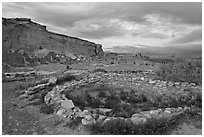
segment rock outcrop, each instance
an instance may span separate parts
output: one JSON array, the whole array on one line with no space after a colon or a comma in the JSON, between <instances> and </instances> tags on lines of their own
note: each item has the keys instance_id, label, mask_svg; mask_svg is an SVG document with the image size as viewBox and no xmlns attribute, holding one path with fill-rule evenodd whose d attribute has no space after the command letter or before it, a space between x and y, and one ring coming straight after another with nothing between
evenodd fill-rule
<instances>
[{"instance_id":1,"label":"rock outcrop","mask_svg":"<svg viewBox=\"0 0 204 137\"><path fill-rule=\"evenodd\" d=\"M2 44L3 62L7 63L7 64L15 66L15 65L20 66L24 66L21 64L26 64L28 65L34 62L45 63L54 62L58 62L65 58L70 58L70 56L83 56L88 57L99 56L97 57L103 56L103 52L102 45L98 44L85 40L74 37L64 35L51 32L46 29L46 26L36 23L27 18L2 18ZM17 62L16 64L11 62ZM41 60L42 57L42 62Z\"/></svg>"}]
</instances>

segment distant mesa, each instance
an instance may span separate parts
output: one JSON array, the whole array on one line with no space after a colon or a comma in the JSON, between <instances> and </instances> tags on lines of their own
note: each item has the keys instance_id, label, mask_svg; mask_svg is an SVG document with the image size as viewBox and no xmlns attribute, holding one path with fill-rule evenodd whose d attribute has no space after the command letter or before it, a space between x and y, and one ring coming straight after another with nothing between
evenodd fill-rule
<instances>
[{"instance_id":1,"label":"distant mesa","mask_svg":"<svg viewBox=\"0 0 204 137\"><path fill-rule=\"evenodd\" d=\"M140 43L139 45L133 46L115 46L111 48L106 49L104 49L112 52L121 53L129 53L133 54L142 53L142 55L149 55L147 56L156 55L168 55L185 56L202 56L202 45L194 45L176 46L178 45L172 46L160 46L156 47L145 45L141 45Z\"/></svg>"}]
</instances>

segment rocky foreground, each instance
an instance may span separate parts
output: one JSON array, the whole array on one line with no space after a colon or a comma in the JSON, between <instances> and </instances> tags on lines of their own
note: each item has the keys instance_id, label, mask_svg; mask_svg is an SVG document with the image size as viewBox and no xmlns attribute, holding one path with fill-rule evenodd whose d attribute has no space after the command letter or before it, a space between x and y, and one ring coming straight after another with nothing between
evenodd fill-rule
<instances>
[{"instance_id":1,"label":"rocky foreground","mask_svg":"<svg viewBox=\"0 0 204 137\"><path fill-rule=\"evenodd\" d=\"M77 125L79 131L87 127L96 125L102 128L115 121L122 121L123 124L126 123L136 126L144 126L153 121L161 121L165 120L167 121L183 115L190 112L194 112L198 115L201 115L202 101L202 88L194 83L178 82L164 81L151 79L148 75L153 73L147 71L141 72L93 72L89 73L85 71L68 71L57 77L52 77L42 82L37 82L34 86L22 91L18 99L24 102L21 106L24 107L28 105L41 105L41 112L54 115L59 117L68 125L73 125L73 123ZM189 134L200 134L202 130L194 128L194 131ZM137 132L127 133L125 131L121 133L132 134L137 134ZM178 134L175 130L172 134ZM187 133L179 133L183 135Z\"/></svg>"}]
</instances>

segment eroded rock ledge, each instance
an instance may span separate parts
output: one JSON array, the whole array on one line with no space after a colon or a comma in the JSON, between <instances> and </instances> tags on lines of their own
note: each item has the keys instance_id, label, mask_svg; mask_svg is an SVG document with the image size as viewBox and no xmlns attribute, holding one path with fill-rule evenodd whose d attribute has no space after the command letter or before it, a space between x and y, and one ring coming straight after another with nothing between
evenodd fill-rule
<instances>
[{"instance_id":1,"label":"eroded rock ledge","mask_svg":"<svg viewBox=\"0 0 204 137\"><path fill-rule=\"evenodd\" d=\"M103 52L102 45L82 39L75 37L67 36L63 34L53 33L55 32L48 31L46 26L37 23L28 18L2 18L2 44L3 62L13 66L12 62L18 62L15 64L28 64L32 62L37 62L36 58L40 58L37 56L35 57L36 53L43 52L42 54L46 54L43 58L44 62L49 61L47 62L52 62L55 60L59 61L58 56L66 56L61 59L73 56L79 56L92 57L96 56L100 57L103 56ZM52 52L48 57L45 56ZM35 56L32 59L31 56Z\"/></svg>"}]
</instances>

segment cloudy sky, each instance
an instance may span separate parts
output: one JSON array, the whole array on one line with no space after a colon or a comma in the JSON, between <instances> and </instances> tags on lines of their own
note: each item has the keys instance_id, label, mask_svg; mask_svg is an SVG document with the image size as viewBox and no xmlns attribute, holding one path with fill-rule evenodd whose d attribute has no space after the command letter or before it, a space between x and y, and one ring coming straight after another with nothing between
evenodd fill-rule
<instances>
[{"instance_id":1,"label":"cloudy sky","mask_svg":"<svg viewBox=\"0 0 204 137\"><path fill-rule=\"evenodd\" d=\"M150 2L140 3L136 2L130 3L117 3L113 2L101 3L96 2L94 3L44 3L40 2L32 3L8 3L4 2L2 5L2 13L3 17L27 17L39 23L47 26L48 30L85 39L102 44L104 48L110 48L114 46L121 46L125 45L134 46L142 45L155 46L170 46L201 45L202 41L202 3L148 3Z\"/></svg>"}]
</instances>

